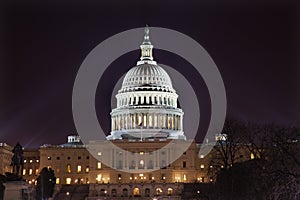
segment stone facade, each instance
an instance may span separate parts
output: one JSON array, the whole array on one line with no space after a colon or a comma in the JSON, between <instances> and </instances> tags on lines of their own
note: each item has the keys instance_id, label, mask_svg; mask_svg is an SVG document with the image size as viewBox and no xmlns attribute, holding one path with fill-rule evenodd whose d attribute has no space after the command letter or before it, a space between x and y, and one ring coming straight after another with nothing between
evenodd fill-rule
<instances>
[{"instance_id":1,"label":"stone facade","mask_svg":"<svg viewBox=\"0 0 300 200\"><path fill-rule=\"evenodd\" d=\"M0 161L1 159L0 166L0 174L5 174L5 172L12 172L12 170L11 163L13 154L12 151L13 148L7 144L5 143L0 143Z\"/></svg>"}]
</instances>

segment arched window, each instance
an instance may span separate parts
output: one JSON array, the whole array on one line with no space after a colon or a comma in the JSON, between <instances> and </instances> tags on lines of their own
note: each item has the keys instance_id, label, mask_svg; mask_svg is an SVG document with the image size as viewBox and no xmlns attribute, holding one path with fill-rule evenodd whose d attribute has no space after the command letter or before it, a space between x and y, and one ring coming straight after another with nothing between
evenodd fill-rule
<instances>
[{"instance_id":1,"label":"arched window","mask_svg":"<svg viewBox=\"0 0 300 200\"><path fill-rule=\"evenodd\" d=\"M133 196L140 196L140 192L139 188L134 188L133 191Z\"/></svg>"},{"instance_id":2,"label":"arched window","mask_svg":"<svg viewBox=\"0 0 300 200\"><path fill-rule=\"evenodd\" d=\"M144 160L140 160L138 168L140 169L144 169L145 164Z\"/></svg>"},{"instance_id":3,"label":"arched window","mask_svg":"<svg viewBox=\"0 0 300 200\"><path fill-rule=\"evenodd\" d=\"M147 188L145 190L145 197L150 197L150 190L151 189Z\"/></svg>"},{"instance_id":4,"label":"arched window","mask_svg":"<svg viewBox=\"0 0 300 200\"><path fill-rule=\"evenodd\" d=\"M168 188L167 193L168 191L168 195L172 195L173 193L173 189L172 188Z\"/></svg>"},{"instance_id":5,"label":"arched window","mask_svg":"<svg viewBox=\"0 0 300 200\"><path fill-rule=\"evenodd\" d=\"M122 196L124 197L128 197L128 189L126 188L124 188L122 192Z\"/></svg>"},{"instance_id":6,"label":"arched window","mask_svg":"<svg viewBox=\"0 0 300 200\"><path fill-rule=\"evenodd\" d=\"M100 196L105 197L107 195L107 191L105 189L101 189L100 192Z\"/></svg>"},{"instance_id":7,"label":"arched window","mask_svg":"<svg viewBox=\"0 0 300 200\"><path fill-rule=\"evenodd\" d=\"M116 189L112 189L111 191L111 195L112 197L116 197L117 195L117 190Z\"/></svg>"},{"instance_id":8,"label":"arched window","mask_svg":"<svg viewBox=\"0 0 300 200\"><path fill-rule=\"evenodd\" d=\"M161 188L156 188L156 195L162 195L163 191Z\"/></svg>"}]
</instances>

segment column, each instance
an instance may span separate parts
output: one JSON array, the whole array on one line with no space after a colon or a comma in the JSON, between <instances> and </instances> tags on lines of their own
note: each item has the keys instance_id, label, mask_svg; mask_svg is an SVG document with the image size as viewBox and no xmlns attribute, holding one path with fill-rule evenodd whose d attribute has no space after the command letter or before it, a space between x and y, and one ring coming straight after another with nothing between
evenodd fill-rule
<instances>
[{"instance_id":1,"label":"column","mask_svg":"<svg viewBox=\"0 0 300 200\"><path fill-rule=\"evenodd\" d=\"M134 125L133 126L134 121L134 117L133 114L130 114L131 124L131 129L133 129Z\"/></svg>"},{"instance_id":2,"label":"column","mask_svg":"<svg viewBox=\"0 0 300 200\"><path fill-rule=\"evenodd\" d=\"M168 114L166 114L166 119L165 123L166 121L165 127L166 125L166 129L169 129L168 123L169 124Z\"/></svg>"},{"instance_id":3,"label":"column","mask_svg":"<svg viewBox=\"0 0 300 200\"><path fill-rule=\"evenodd\" d=\"M183 130L183 123L182 116L179 117L180 120L179 124L180 122L180 130Z\"/></svg>"},{"instance_id":4,"label":"column","mask_svg":"<svg viewBox=\"0 0 300 200\"><path fill-rule=\"evenodd\" d=\"M172 129L175 130L175 116L176 115L172 114Z\"/></svg>"},{"instance_id":5,"label":"column","mask_svg":"<svg viewBox=\"0 0 300 200\"><path fill-rule=\"evenodd\" d=\"M176 118L177 116L178 115L174 114L174 130L178 129L177 128Z\"/></svg>"},{"instance_id":6,"label":"column","mask_svg":"<svg viewBox=\"0 0 300 200\"><path fill-rule=\"evenodd\" d=\"M136 113L134 113L133 116L133 125L132 123L134 130L136 127Z\"/></svg>"},{"instance_id":7,"label":"column","mask_svg":"<svg viewBox=\"0 0 300 200\"><path fill-rule=\"evenodd\" d=\"M124 129L127 129L127 114L122 115L124 116Z\"/></svg>"},{"instance_id":8,"label":"column","mask_svg":"<svg viewBox=\"0 0 300 200\"><path fill-rule=\"evenodd\" d=\"M112 117L111 120L111 130L114 131L114 117Z\"/></svg>"},{"instance_id":9,"label":"column","mask_svg":"<svg viewBox=\"0 0 300 200\"><path fill-rule=\"evenodd\" d=\"M144 95L140 96L141 100L140 104L144 104L144 96L142 96Z\"/></svg>"},{"instance_id":10,"label":"column","mask_svg":"<svg viewBox=\"0 0 300 200\"><path fill-rule=\"evenodd\" d=\"M116 114L115 118L115 122L116 122L115 126L115 130L118 130L118 118Z\"/></svg>"}]
</instances>

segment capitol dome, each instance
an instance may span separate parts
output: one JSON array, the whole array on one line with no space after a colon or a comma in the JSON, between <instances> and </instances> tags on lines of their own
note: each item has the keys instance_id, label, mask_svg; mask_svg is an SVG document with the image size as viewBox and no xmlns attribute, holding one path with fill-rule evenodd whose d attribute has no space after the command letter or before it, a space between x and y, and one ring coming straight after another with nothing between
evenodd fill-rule
<instances>
[{"instance_id":1,"label":"capitol dome","mask_svg":"<svg viewBox=\"0 0 300 200\"><path fill-rule=\"evenodd\" d=\"M125 77L123 81L121 90L119 90L119 93L134 91L145 90L150 89L154 87L158 90L164 91L175 92L172 86L172 83L170 78L166 71L161 67L157 65L149 64L141 64L136 66L129 70Z\"/></svg>"},{"instance_id":2,"label":"capitol dome","mask_svg":"<svg viewBox=\"0 0 300 200\"><path fill-rule=\"evenodd\" d=\"M171 80L167 72L154 61L152 54L153 46L150 41L149 36L149 30L146 26L144 40L141 46L141 57L136 66L130 69L125 76L121 88L116 96L117 100L117 107L112 110L111 115L111 134L106 138L110 140L123 139L138 139L142 140L149 139L184 139L186 138L183 132L183 111L177 107L177 102L178 96L173 88Z\"/></svg>"}]
</instances>

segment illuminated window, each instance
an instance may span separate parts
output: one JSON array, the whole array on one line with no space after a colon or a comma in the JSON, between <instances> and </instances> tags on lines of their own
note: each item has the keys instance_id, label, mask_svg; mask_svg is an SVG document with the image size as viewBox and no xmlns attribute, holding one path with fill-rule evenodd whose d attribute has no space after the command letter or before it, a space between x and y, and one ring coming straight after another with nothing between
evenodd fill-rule
<instances>
[{"instance_id":1,"label":"illuminated window","mask_svg":"<svg viewBox=\"0 0 300 200\"><path fill-rule=\"evenodd\" d=\"M58 178L56 178L56 184L60 184L60 179Z\"/></svg>"},{"instance_id":2,"label":"illuminated window","mask_svg":"<svg viewBox=\"0 0 300 200\"><path fill-rule=\"evenodd\" d=\"M144 160L140 160L140 165L144 166L142 165L144 165Z\"/></svg>"},{"instance_id":3,"label":"illuminated window","mask_svg":"<svg viewBox=\"0 0 300 200\"><path fill-rule=\"evenodd\" d=\"M97 164L97 169L101 169L102 168L102 164L103 163L99 162Z\"/></svg>"},{"instance_id":4,"label":"illuminated window","mask_svg":"<svg viewBox=\"0 0 300 200\"><path fill-rule=\"evenodd\" d=\"M28 162L32 163L34 161L31 160Z\"/></svg>"},{"instance_id":5,"label":"illuminated window","mask_svg":"<svg viewBox=\"0 0 300 200\"><path fill-rule=\"evenodd\" d=\"M156 190L156 194L159 195L161 195L163 191L161 188L157 188Z\"/></svg>"},{"instance_id":6,"label":"illuminated window","mask_svg":"<svg viewBox=\"0 0 300 200\"><path fill-rule=\"evenodd\" d=\"M39 163L39 160L37 158L36 163Z\"/></svg>"},{"instance_id":7,"label":"illuminated window","mask_svg":"<svg viewBox=\"0 0 300 200\"><path fill-rule=\"evenodd\" d=\"M71 165L69 163L67 166L67 172L70 173L71 173Z\"/></svg>"},{"instance_id":8,"label":"illuminated window","mask_svg":"<svg viewBox=\"0 0 300 200\"><path fill-rule=\"evenodd\" d=\"M79 173L83 170L82 169L81 165L78 165L77 168L77 173Z\"/></svg>"},{"instance_id":9,"label":"illuminated window","mask_svg":"<svg viewBox=\"0 0 300 200\"><path fill-rule=\"evenodd\" d=\"M34 170L30 169L29 170L29 175L32 175L32 171Z\"/></svg>"},{"instance_id":10,"label":"illuminated window","mask_svg":"<svg viewBox=\"0 0 300 200\"><path fill-rule=\"evenodd\" d=\"M90 172L89 171L89 166L87 166L85 170L86 173Z\"/></svg>"},{"instance_id":11,"label":"illuminated window","mask_svg":"<svg viewBox=\"0 0 300 200\"><path fill-rule=\"evenodd\" d=\"M255 159L255 155L252 153L251 152L250 157L251 159Z\"/></svg>"},{"instance_id":12,"label":"illuminated window","mask_svg":"<svg viewBox=\"0 0 300 200\"><path fill-rule=\"evenodd\" d=\"M187 177L185 173L183 176L183 180L186 181L187 179Z\"/></svg>"},{"instance_id":13,"label":"illuminated window","mask_svg":"<svg viewBox=\"0 0 300 200\"><path fill-rule=\"evenodd\" d=\"M101 181L102 177L102 174L98 174L96 179L97 181Z\"/></svg>"},{"instance_id":14,"label":"illuminated window","mask_svg":"<svg viewBox=\"0 0 300 200\"><path fill-rule=\"evenodd\" d=\"M35 175L38 175L39 171L37 168L35 171Z\"/></svg>"},{"instance_id":15,"label":"illuminated window","mask_svg":"<svg viewBox=\"0 0 300 200\"><path fill-rule=\"evenodd\" d=\"M23 169L23 175L26 175L26 169Z\"/></svg>"},{"instance_id":16,"label":"illuminated window","mask_svg":"<svg viewBox=\"0 0 300 200\"><path fill-rule=\"evenodd\" d=\"M25 163L28 161L25 159L24 162Z\"/></svg>"},{"instance_id":17,"label":"illuminated window","mask_svg":"<svg viewBox=\"0 0 300 200\"><path fill-rule=\"evenodd\" d=\"M173 189L172 188L168 188L167 193L169 194L167 195L172 195L173 193Z\"/></svg>"},{"instance_id":18,"label":"illuminated window","mask_svg":"<svg viewBox=\"0 0 300 200\"><path fill-rule=\"evenodd\" d=\"M135 196L139 196L140 194L139 188L134 188L133 191L133 195Z\"/></svg>"},{"instance_id":19,"label":"illuminated window","mask_svg":"<svg viewBox=\"0 0 300 200\"><path fill-rule=\"evenodd\" d=\"M71 184L71 178L66 178L66 184Z\"/></svg>"},{"instance_id":20,"label":"illuminated window","mask_svg":"<svg viewBox=\"0 0 300 200\"><path fill-rule=\"evenodd\" d=\"M204 169L204 165L202 163L200 166L201 169Z\"/></svg>"},{"instance_id":21,"label":"illuminated window","mask_svg":"<svg viewBox=\"0 0 300 200\"><path fill-rule=\"evenodd\" d=\"M144 152L142 151L138 153L141 155L144 155Z\"/></svg>"}]
</instances>

